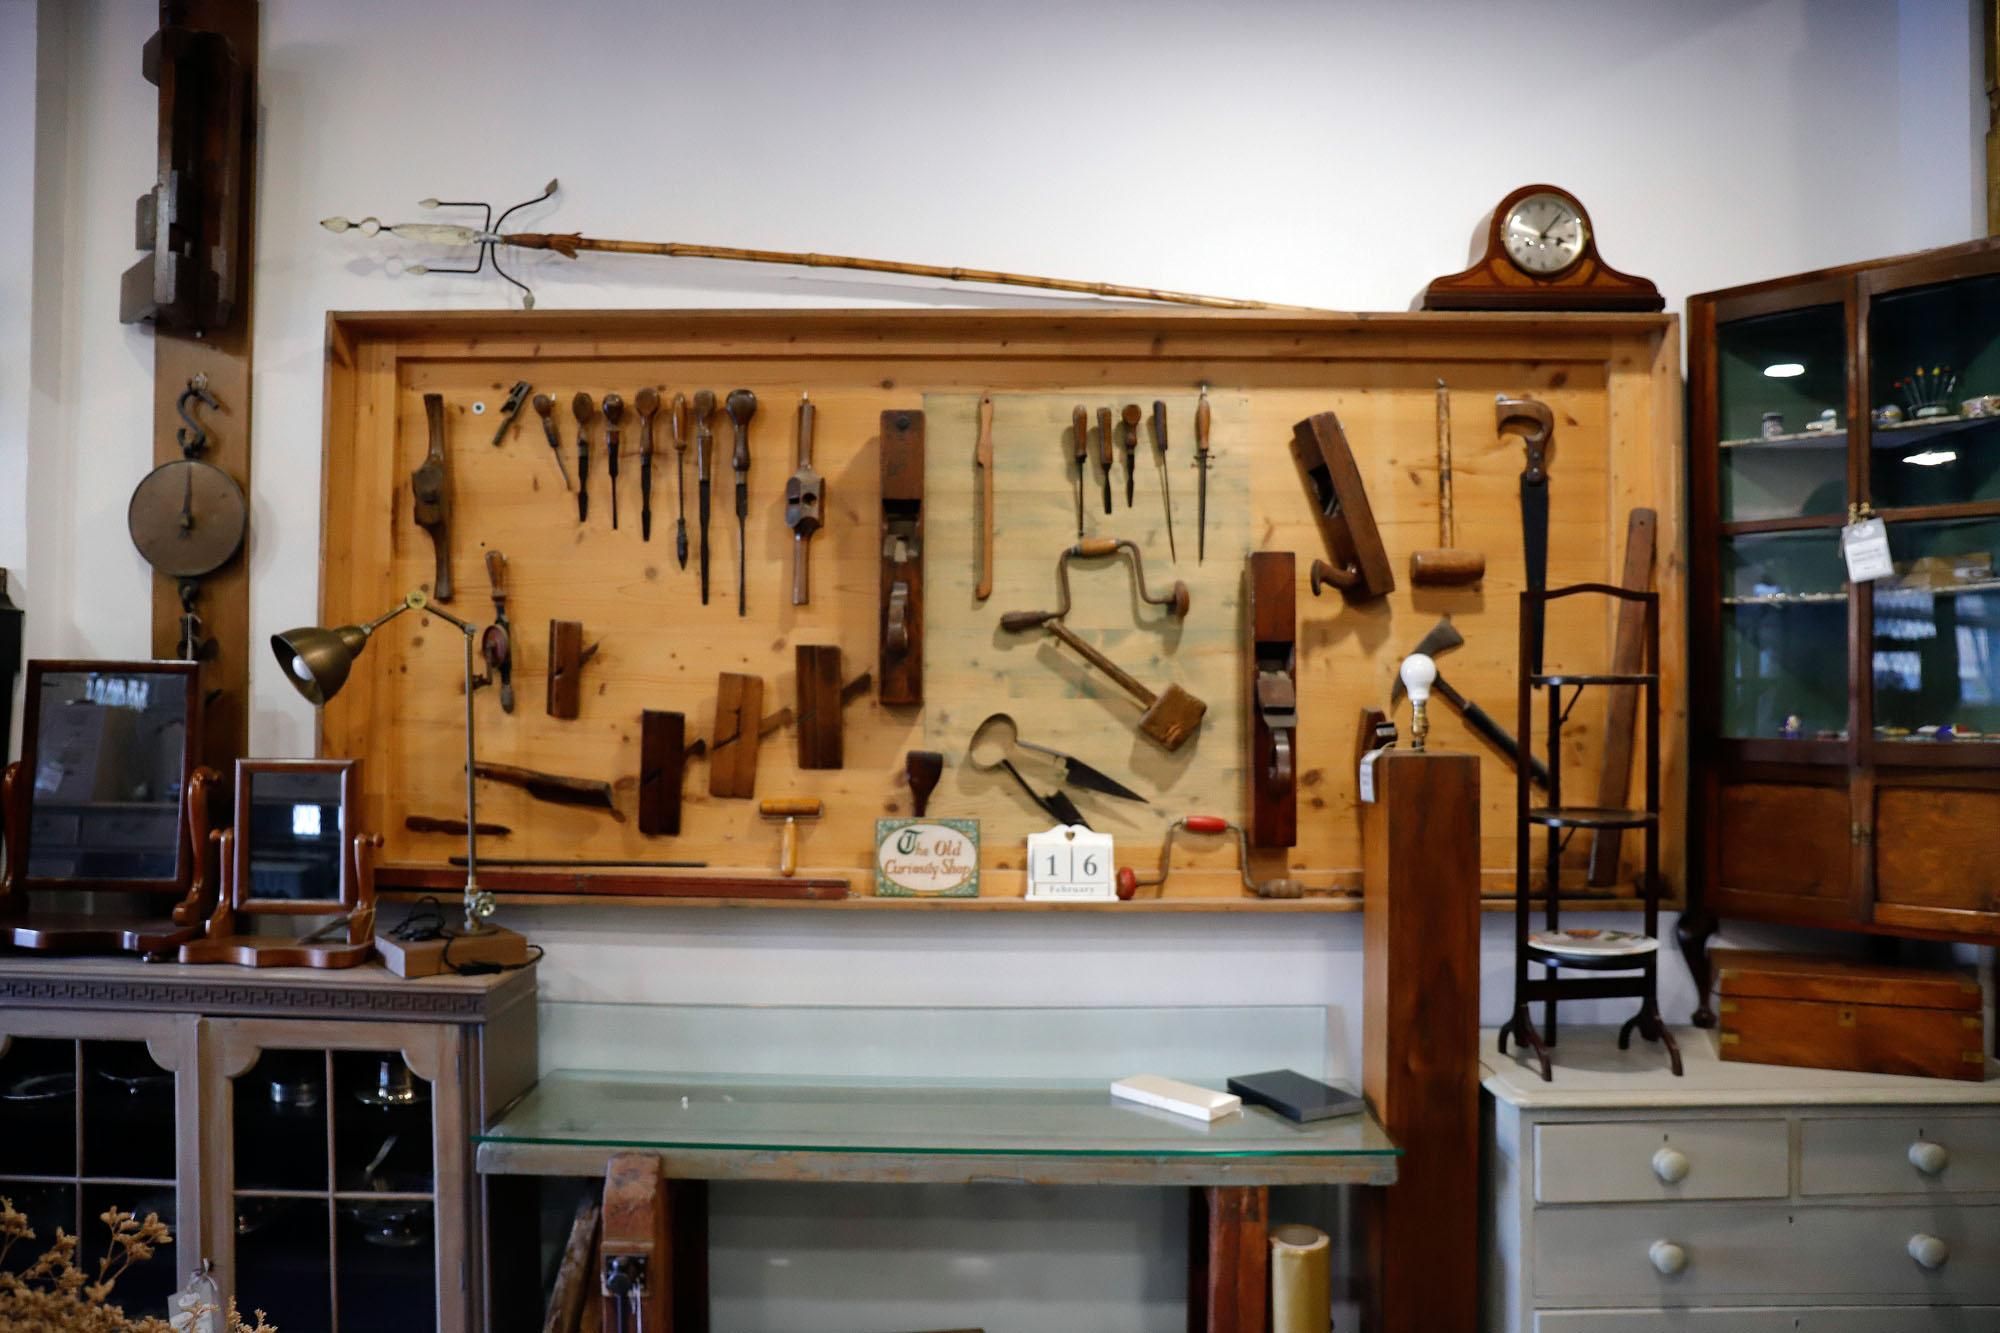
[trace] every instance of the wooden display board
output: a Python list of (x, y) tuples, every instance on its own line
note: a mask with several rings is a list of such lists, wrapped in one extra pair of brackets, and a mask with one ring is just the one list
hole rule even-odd
[[(1673, 899), (1682, 885), (1684, 720), (1679, 337), (1671, 315), (1324, 314), (1065, 309), (1001, 311), (702, 311), (333, 313), (329, 318), (320, 624), (365, 622), (433, 577), (432, 540), (413, 523), (409, 477), (426, 452), (424, 393), (444, 394), (449, 437), (455, 615), (491, 621), (484, 552), (507, 555), (517, 709), (506, 715), (491, 688), (476, 698), (481, 759), (612, 782), (621, 816), (536, 802), (513, 788), (481, 783), (480, 815), (513, 831), (481, 842), (483, 857), (704, 860), (707, 875), (771, 875), (780, 835), (752, 801), (711, 798), (704, 761), (689, 762), (679, 836), (642, 836), (635, 815), (641, 710), (684, 711), (689, 739), (710, 736), (718, 670), (762, 676), (766, 713), (793, 702), (794, 645), (838, 644), (846, 678), (879, 669), (879, 422), (884, 409), (925, 411), (925, 705), (884, 708), (871, 693), (846, 706), (844, 768), (801, 772), (793, 727), (764, 740), (756, 795), (821, 797), (826, 815), (799, 828), (801, 876), (845, 878), (851, 896), (815, 907), (1026, 908), (1021, 837), (1048, 822), (1008, 778), (963, 766), (970, 732), (991, 711), (1013, 711), (1024, 735), (1074, 754), (1147, 795), (1144, 807), (1071, 790), (1092, 824), (1117, 836), (1119, 863), (1152, 870), (1165, 825), (1183, 813), (1245, 813), (1242, 580), (1251, 549), (1298, 553), (1299, 825), (1297, 846), (1255, 856), (1253, 879), (1290, 875), (1319, 893), (1297, 901), (1261, 901), (1241, 888), (1233, 840), (1181, 838), (1165, 890), (1109, 910), (1357, 910), (1361, 837), (1352, 757), (1359, 710), (1385, 706), (1396, 664), (1446, 612), (1467, 640), (1440, 663), (1451, 682), (1511, 728), (1522, 556), (1519, 436), (1495, 433), (1495, 395), (1535, 396), (1552, 407), (1550, 583), (1619, 579), (1627, 510), (1660, 512), (1666, 878)], [(383, 887), (452, 888), (455, 839), (405, 831), (405, 815), (462, 816), (462, 646), (456, 630), (413, 615), (385, 626), (322, 718), (322, 754), (364, 758), (363, 825), (384, 831)], [(663, 412), (656, 422), (653, 541), (640, 541), (635, 393), (649, 384), (663, 393), (754, 389), (746, 618), (738, 618), (729, 421), (717, 412), (712, 603), (674, 559), (675, 459)], [(1137, 707), (1046, 635), (1001, 633), (1002, 612), (1054, 606), (1056, 560), (1077, 524), (1068, 409), (1087, 407), (1093, 434), (1086, 531), (1140, 542), (1154, 588), (1186, 579), (1194, 605), (1180, 626), (1137, 600), (1122, 558), (1075, 568), (1072, 628), (1154, 689), (1176, 681), (1209, 703), (1201, 736), (1171, 755), (1136, 734)], [(1356, 604), (1305, 586), (1312, 559), (1326, 555), (1289, 444), (1294, 422), (1328, 409), (1340, 415), (1399, 582), (1388, 598)], [(981, 897), (947, 902), (871, 898), (875, 818), (910, 813), (903, 754), (940, 749), (948, 763), (929, 812), (982, 821)], [(516, 379), (555, 398), (566, 460), (574, 471), (573, 393), (625, 397), (619, 531), (611, 531), (601, 420), (592, 425), (591, 519), (581, 526), (532, 411), (494, 448), (495, 411)], [(1514, 838), (1509, 765), (1436, 700), (1430, 744), (1482, 758), (1481, 891), (1510, 904)], [(1438, 545), (1435, 384), (1451, 387), (1458, 545), (1486, 553), (1487, 577), (1471, 588), (1412, 588), (1408, 553)], [(790, 605), (792, 538), (783, 518), (800, 392), (817, 406), (815, 465), (826, 481), (825, 525), (812, 542), (812, 604)], [(995, 398), (996, 580), (990, 600), (976, 602), (976, 405), (986, 392)], [(549, 620), (576, 620), (600, 650), (584, 669), (580, 717), (558, 721), (543, 709)], [(1107, 519), (1094, 473), (1096, 409), (1144, 408), (1134, 505), (1126, 508), (1122, 448)], [(509, 896), (645, 891), (627, 872), (486, 870), (485, 884)], [(1605, 669), (1615, 628), (1609, 614), (1551, 619), (1549, 668)], [(1596, 791), (1603, 705), (1588, 699), (1565, 727), (1565, 779)], [(1192, 407), (1205, 384), (1214, 414), (1206, 561), (1198, 565)], [(1154, 399), (1167, 402), (1177, 562), (1169, 560), (1149, 417)], [(1586, 890), (1580, 839), (1562, 890), (1628, 905), (1637, 843), (1629, 839), (1621, 889)], [(687, 460), (689, 529), (696, 514), (692, 449)], [(1053, 773), (1023, 768), (1045, 790)]]

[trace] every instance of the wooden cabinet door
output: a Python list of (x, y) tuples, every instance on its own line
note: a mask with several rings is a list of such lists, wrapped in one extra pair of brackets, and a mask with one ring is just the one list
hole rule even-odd
[(1871, 820), (1874, 880), (1874, 921), (1895, 929), (1944, 931), (1963, 936), (2000, 937), (2000, 790), (1969, 785), (1894, 785), (1877, 769)]
[(469, 1137), (465, 1038), (450, 1025), (245, 1018), (205, 1020), (202, 1125), (207, 1215), (215, 1235), (217, 1279), (248, 1310), (261, 1305), (279, 1328), (434, 1330), (461, 1333), (469, 1327)]
[(1827, 770), (1840, 785), (1811, 785), (1795, 782), (1741, 780), (1717, 782), (1713, 814), (1715, 878), (1708, 905), (1722, 915), (1781, 920), (1843, 922), (1849, 918), (1853, 875), (1851, 802), (1846, 770)]

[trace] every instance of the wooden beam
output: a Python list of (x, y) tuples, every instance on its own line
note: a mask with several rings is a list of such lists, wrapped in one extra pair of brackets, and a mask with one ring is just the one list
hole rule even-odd
[(2000, 4), (1993, 0), (1984, 0), (1981, 40), (1985, 53), (1986, 89), (1989, 106), (1989, 126), (1986, 138), (1986, 192), (1989, 235), (2000, 235)]

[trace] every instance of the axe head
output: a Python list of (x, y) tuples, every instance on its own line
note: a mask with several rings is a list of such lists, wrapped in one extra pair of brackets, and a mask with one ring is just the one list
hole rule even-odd
[[(1437, 623), (1410, 652), (1416, 654), (1423, 654), (1434, 658), (1443, 653), (1464, 645), (1463, 637), (1451, 622), (1449, 615), (1444, 615)], [(1406, 693), (1399, 670), (1392, 683), (1391, 704), (1392, 708), (1401, 702)]]

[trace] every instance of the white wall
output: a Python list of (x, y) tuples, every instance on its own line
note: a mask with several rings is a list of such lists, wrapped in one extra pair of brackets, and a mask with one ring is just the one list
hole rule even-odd
[[(262, 61), (251, 640), (309, 617), (315, 604), (322, 327), (328, 308), (493, 307), (511, 299), (498, 281), (386, 274), (391, 247), (332, 237), (313, 224), (326, 214), (408, 217), (421, 196), (518, 198), (559, 174), (559, 202), (522, 220), (591, 234), (831, 251), (1031, 271), (1351, 309), (1404, 309), (1429, 278), (1463, 265), (1476, 219), (1514, 184), (1550, 179), (1589, 204), (1610, 262), (1656, 279), (1674, 309), (1692, 291), (1971, 237), (1981, 231), (1978, 86), (1971, 0), (1552, 0), (1532, 12), (1486, 3), (990, 3), (575, 0), (571, 3), (265, 0)], [(25, 511), (30, 650), (39, 655), (141, 655), (147, 650), (149, 575), (123, 535), (124, 499), (150, 460), (150, 334), (116, 324), (117, 276), (131, 261), (131, 200), (151, 182), (152, 90), (139, 76), (139, 49), (156, 21), (152, 0), (41, 0), (32, 314), (0, 300), (0, 564)], [(550, 950), (542, 984), (556, 998), (905, 1004), (1298, 1003), (1340, 1005), (1358, 1033), (1359, 920), (1030, 920), (608, 910), (509, 914)], [(851, 275), (604, 257), (525, 263), (544, 306), (997, 303), (1021, 298)], [(266, 755), (309, 748), (310, 715), (254, 653), (252, 745)], [(1176, 1327), (1172, 1303), (1096, 1303), (1088, 1270), (1053, 1274), (1042, 1287), (1082, 1327)], [(19, 50), (0, 52), (0, 211), (24, 172)], [(763, 1327), (822, 1327), (807, 1310), (758, 1306), (748, 1277), (734, 1295)], [(1488, 929), (1488, 1018), (1503, 1010), (1505, 935)], [(24, 329), (32, 330), (34, 394), (24, 412), (15, 385)], [(0, 0), (0, 49), (19, 41), (25, 0)], [(921, 1233), (881, 1223), (869, 1244), (922, 1251)], [(1034, 1316), (980, 1305), (988, 1329), (1027, 1326)], [(1690, 999), (1676, 963), (1666, 1008), (1684, 1018)], [(1134, 1203), (1128, 1229), (1172, 1258)], [(993, 1243), (1035, 1254), (1034, 1226)], [(850, 1261), (826, 1250), (812, 1273)]]

